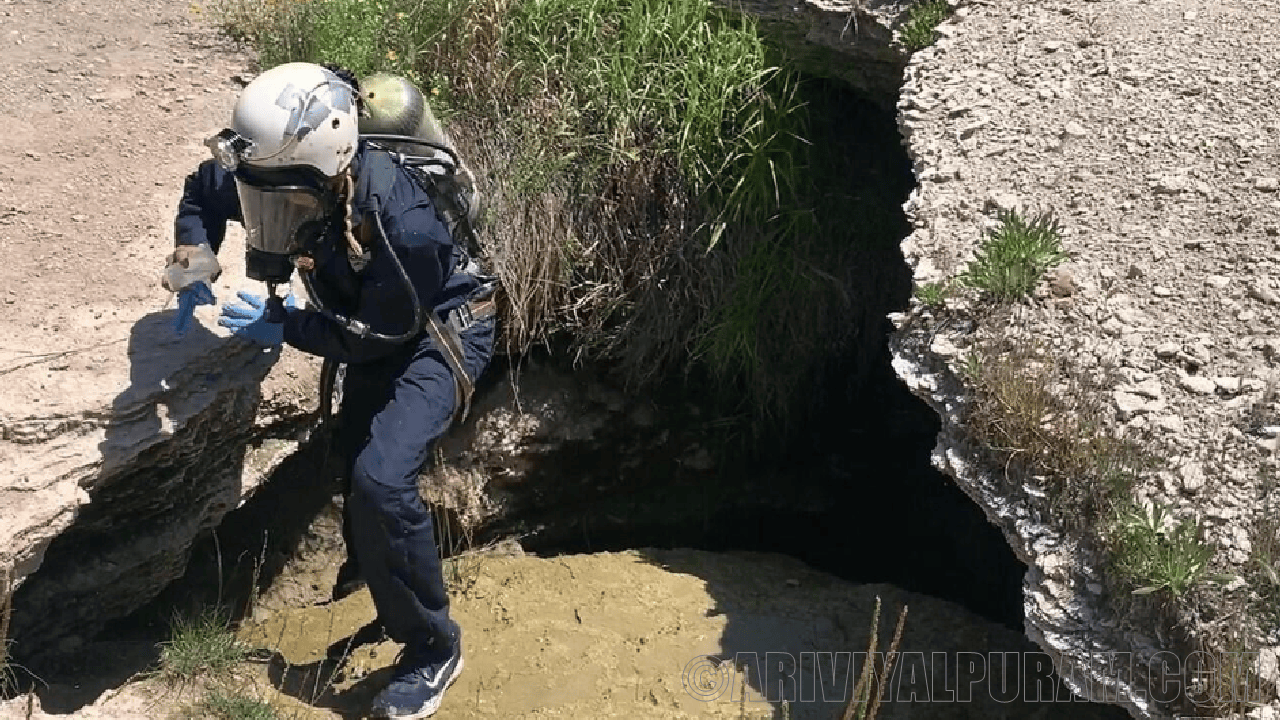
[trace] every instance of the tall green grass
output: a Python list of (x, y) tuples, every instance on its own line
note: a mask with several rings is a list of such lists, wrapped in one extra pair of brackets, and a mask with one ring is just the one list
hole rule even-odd
[[(695, 194), (716, 190), (723, 211), (731, 217), (765, 219), (779, 201), (779, 188), (796, 175), (787, 137), (781, 137), (797, 104), (774, 105), (789, 98), (769, 94), (769, 82), (780, 74), (779, 68), (768, 63), (766, 50), (753, 24), (746, 19), (714, 12), (704, 0), (529, 0), (511, 7), (505, 46), (518, 67), (534, 67), (535, 93), (546, 87), (569, 100), (582, 120), (579, 128), (602, 157), (611, 161), (632, 160), (645, 145), (673, 154)], [(785, 91), (786, 79), (779, 78), (778, 89)]]
[(511, 301), (503, 322), (509, 348), (521, 349), (564, 331), (578, 352), (611, 358), (629, 378), (640, 381), (700, 362), (736, 396), (748, 395), (754, 416), (786, 417), (835, 338), (849, 336), (839, 312), (808, 312), (816, 305), (838, 305), (846, 299), (849, 227), (819, 225), (814, 202), (825, 179), (813, 171), (814, 155), (806, 140), (807, 116), (800, 79), (764, 41), (750, 17), (713, 8), (707, 0), (322, 0), (264, 5), (230, 0), (223, 10), (228, 30), (256, 45), (264, 67), (288, 60), (341, 63), (360, 75), (383, 70), (407, 75), (432, 93), (433, 105), (480, 174), (491, 202), (485, 236)]

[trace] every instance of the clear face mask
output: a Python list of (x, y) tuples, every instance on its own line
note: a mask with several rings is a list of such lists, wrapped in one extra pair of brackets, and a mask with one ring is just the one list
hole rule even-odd
[(314, 188), (300, 185), (282, 186), (257, 185), (237, 177), (237, 187), (248, 246), (257, 251), (279, 255), (293, 255), (309, 247), (315, 241), (332, 209), (326, 194)]

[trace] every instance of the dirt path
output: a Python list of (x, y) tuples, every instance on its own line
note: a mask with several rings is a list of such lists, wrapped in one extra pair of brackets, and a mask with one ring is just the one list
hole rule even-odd
[[(232, 78), (248, 69), (248, 59), (214, 31), (202, 5), (174, 0), (148, 3), (0, 0), (0, 177), (0, 396), (0, 420), (56, 416), (68, 410), (108, 402), (129, 382), (125, 340), (140, 315), (161, 309), (168, 296), (158, 285), (158, 273), (172, 238), (173, 213), (184, 177), (206, 153), (200, 141), (226, 122), (238, 86)], [(78, 351), (49, 360), (32, 354)]]

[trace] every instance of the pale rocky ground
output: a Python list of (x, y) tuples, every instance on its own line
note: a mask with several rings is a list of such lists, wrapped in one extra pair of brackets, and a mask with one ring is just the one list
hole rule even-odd
[[(127, 384), (130, 365), (124, 355), (130, 332), (140, 315), (163, 310), (171, 301), (158, 284), (164, 256), (172, 242), (172, 223), (183, 177), (208, 154), (201, 141), (224, 124), (238, 88), (232, 77), (246, 70), (248, 58), (237, 52), (205, 22), (196, 3), (163, 3), (143, 5), (7, 0), (0, 1), (0, 97), (3, 101), (5, 131), (0, 141), (0, 242), (6, 260), (0, 265), (0, 320), (6, 330), (0, 358), (5, 380), (0, 389), (0, 405), (6, 418), (53, 415), (61, 409), (82, 407), (86, 395), (107, 403)], [(28, 364), (42, 353), (68, 353), (54, 360)]]
[[(952, 279), (961, 273), (999, 209), (1050, 210), (1062, 221), (1064, 249), (1072, 256), (1004, 326), (976, 326), (946, 321), (920, 306), (899, 319), (894, 365), (916, 392), (938, 408), (946, 423), (935, 457), (987, 511), (1032, 570), (1028, 578), (1028, 631), (1043, 645), (1063, 654), (1065, 665), (1083, 665), (1086, 651), (1147, 651), (1166, 646), (1152, 626), (1138, 627), (1104, 607), (1099, 559), (1082, 555), (1076, 543), (1042, 522), (1030, 493), (1011, 497), (998, 489), (998, 474), (978, 466), (956, 421), (967, 396), (956, 371), (977, 339), (1001, 335), (1019, 339), (1102, 379), (1116, 432), (1151, 434), (1150, 449), (1165, 462), (1140, 485), (1138, 497), (1170, 505), (1176, 516), (1202, 521), (1219, 569), (1237, 574), (1248, 571), (1259, 522), (1280, 513), (1280, 489), (1275, 481), (1280, 410), (1274, 390), (1280, 353), (1276, 252), (1280, 244), (1280, 41), (1275, 33), (1280, 4), (1267, 0), (1246, 3), (1191, 0), (964, 2), (935, 46), (913, 56), (900, 106), (900, 123), (922, 185), (906, 207), (917, 230), (903, 245), (918, 285)], [(1221, 606), (1181, 617), (1199, 640), (1242, 629), (1246, 648), (1273, 655), (1280, 640), (1276, 627), (1254, 628)], [(1161, 717), (1167, 711), (1136, 696), (1127, 703), (1138, 717)], [(1238, 580), (1220, 596), (1238, 605), (1252, 590)], [(969, 315), (972, 297), (961, 293), (949, 303), (955, 318)], [(1275, 705), (1254, 710), (1249, 717), (1276, 717)], [(1124, 690), (1144, 692), (1138, 678)]]

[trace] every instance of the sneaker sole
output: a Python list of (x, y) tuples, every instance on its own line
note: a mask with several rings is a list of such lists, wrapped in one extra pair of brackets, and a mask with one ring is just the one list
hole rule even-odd
[(442, 704), (445, 691), (450, 687), (460, 674), (464, 666), (464, 659), (460, 656), (453, 671), (435, 698), (419, 711), (415, 713), (407, 715), (397, 715), (392, 718), (389, 716), (378, 716), (381, 717), (386, 717), (390, 720), (421, 720), (429, 717), (435, 714), (439, 709)]

